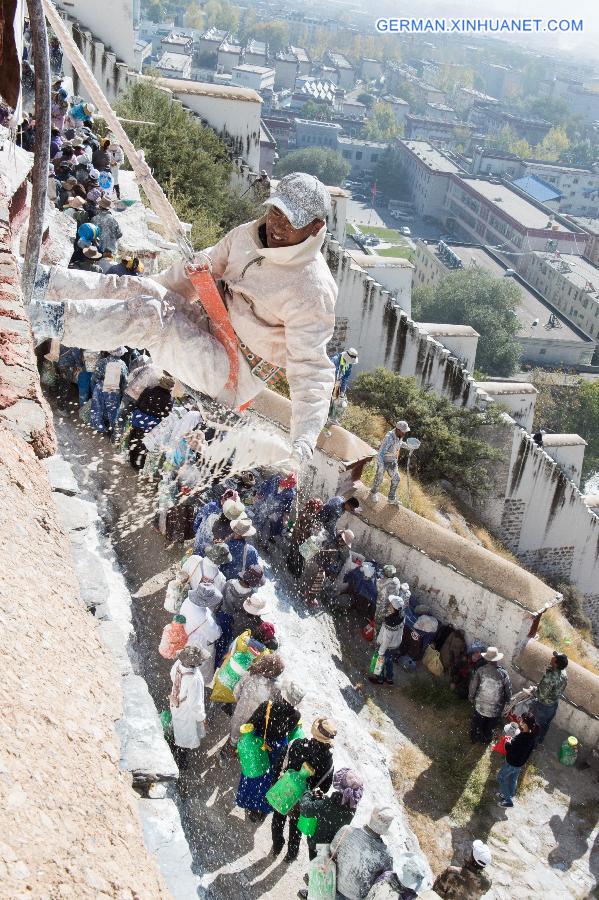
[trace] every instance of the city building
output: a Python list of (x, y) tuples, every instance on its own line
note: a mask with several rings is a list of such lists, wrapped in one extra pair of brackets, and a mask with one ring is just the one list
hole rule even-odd
[(489, 63), (483, 69), (482, 76), (485, 83), (485, 90), (494, 97), (502, 99), (507, 99), (513, 96), (519, 92), (521, 78), (519, 73), (511, 67), (493, 63)]
[[(592, 337), (562, 314), (558, 308), (547, 300), (543, 294), (526, 281), (495, 254), (482, 247), (455, 243), (428, 243), (418, 240), (416, 244), (414, 286), (435, 285), (454, 271), (475, 268), (499, 278), (509, 277), (519, 290), (521, 301), (516, 314), (520, 325), (517, 336), (522, 352), (522, 362), (552, 367), (562, 366), (575, 367), (590, 364), (595, 348), (595, 342)], [(439, 339), (448, 347), (447, 341)]]
[(457, 112), (464, 118), (476, 104), (489, 105), (499, 105), (501, 100), (477, 90), (460, 86), (454, 91), (452, 103)]
[(266, 172), (269, 178), (273, 175), (274, 167), (279, 157), (277, 151), (277, 143), (272, 133), (262, 119), (260, 125), (260, 172)]
[(455, 123), (457, 120), (455, 109), (443, 103), (426, 103), (426, 109), (425, 116), (436, 120), (451, 123)]
[(295, 128), (294, 127), (294, 120), (288, 116), (266, 115), (262, 117), (262, 122), (275, 139), (279, 153), (285, 153), (294, 141)]
[(200, 57), (207, 59), (213, 59), (216, 65), (216, 62), (219, 48), (228, 35), (228, 31), (211, 27), (201, 34), (198, 41), (197, 50)]
[(354, 68), (344, 55), (328, 49), (325, 55), (326, 59), (337, 72), (337, 83), (339, 87), (345, 90), (351, 90), (355, 83), (355, 75)]
[(275, 67), (275, 90), (279, 91), (286, 90), (294, 91), (295, 82), (299, 72), (299, 63), (297, 58), (291, 50), (287, 49), (276, 54), (274, 63)]
[(163, 53), (177, 53), (191, 56), (193, 52), (193, 39), (190, 35), (173, 31), (161, 39), (161, 49)]
[(138, 38), (135, 42), (134, 46), (135, 62), (135, 70), (138, 72), (142, 72), (144, 65), (152, 54), (152, 42), (149, 40)]
[(159, 54), (161, 50), (161, 40), (175, 30), (174, 22), (169, 22), (155, 23), (150, 21), (142, 20), (137, 31), (137, 39), (140, 41), (150, 41), (152, 48), (152, 54)]
[(552, 99), (561, 99), (565, 101), (571, 114), (581, 115), (587, 124), (592, 124), (599, 121), (599, 93), (596, 82), (588, 85), (582, 81), (557, 75), (550, 83), (550, 95)]
[(583, 231), (586, 237), (586, 244), (584, 254), (585, 259), (589, 260), (594, 266), (599, 266), (599, 218), (595, 218), (575, 216), (567, 216), (569, 220)]
[(445, 217), (445, 200), (450, 180), (453, 175), (458, 175), (463, 171), (460, 167), (427, 141), (399, 140), (397, 146), (411, 197), (417, 213), (422, 216), (426, 215), (441, 220)]
[(298, 76), (306, 76), (310, 74), (312, 65), (310, 57), (304, 48), (291, 45), (290, 50), (296, 58), (298, 66)]
[(384, 103), (388, 104), (392, 109), (397, 123), (401, 125), (404, 121), (409, 110), (409, 105), (407, 101), (402, 98), (396, 97), (392, 95), (385, 95), (382, 99)]
[(400, 93), (403, 87), (409, 86), (417, 99), (425, 103), (434, 102), (443, 103), (447, 93), (433, 85), (428, 84), (417, 77), (416, 71), (411, 67), (392, 61), (388, 61), (386, 68), (386, 86), (390, 93), (394, 95)]
[(298, 77), (296, 81), (296, 86), (290, 101), (290, 108), (300, 110), (306, 102), (312, 101), (333, 106), (337, 100), (338, 92), (336, 85), (330, 82), (308, 77)]
[(360, 76), (363, 81), (367, 82), (380, 79), (383, 74), (383, 64), (381, 61), (369, 58), (363, 57), (360, 62)]
[(560, 203), (564, 196), (550, 184), (534, 175), (526, 175), (520, 178), (515, 179), (513, 183), (515, 187), (527, 194), (533, 199), (543, 204), (554, 211), (559, 211)]
[(266, 43), (252, 39), (246, 43), (243, 55), (243, 62), (248, 65), (257, 66), (266, 66), (267, 62), (267, 48)]
[(262, 100), (256, 92), (248, 88), (190, 81), (158, 79), (158, 85), (168, 89), (177, 99), (209, 125), (228, 145), (233, 156), (242, 158), (252, 171), (258, 172), (260, 167), (260, 119)]
[(585, 240), (574, 226), (568, 227), (560, 217), (556, 218), (548, 209), (506, 183), (495, 179), (484, 179), (464, 174), (459, 177), (450, 180), (445, 201), (445, 221), (450, 231), (460, 232), (471, 240), (496, 247), (506, 252), (557, 249), (565, 253), (583, 253)]
[(239, 65), (242, 49), (240, 44), (236, 41), (232, 39), (226, 38), (221, 44), (218, 49), (217, 56), (217, 70), (225, 74), (232, 74), (233, 68)]
[(352, 118), (364, 119), (366, 115), (367, 109), (365, 105), (357, 100), (349, 99), (343, 99), (341, 102), (339, 107), (342, 115)]
[(244, 87), (253, 89), (259, 93), (265, 90), (274, 89), (275, 72), (273, 68), (244, 64), (232, 68), (232, 85), (238, 84)]
[(404, 124), (404, 132), (406, 140), (441, 143), (448, 147), (460, 145), (468, 142), (473, 132), (473, 128), (459, 123), (433, 119), (408, 113), (405, 117)]
[(546, 297), (557, 308), (581, 329), (595, 340), (599, 340), (599, 269), (582, 256), (571, 254), (551, 252), (531, 252), (518, 258), (518, 270), (525, 279)]
[(497, 106), (486, 104), (475, 104), (468, 117), (468, 121), (487, 132), (497, 132), (507, 126), (520, 138), (524, 139), (533, 147), (540, 143), (552, 127), (552, 123), (546, 120), (513, 114), (506, 111)]
[(192, 62), (191, 57), (177, 52), (164, 52), (154, 66), (161, 76), (166, 78), (181, 79), (187, 80), (191, 78), (191, 68)]
[(370, 174), (373, 172), (383, 153), (387, 147), (387, 143), (362, 140), (346, 137), (338, 137), (338, 150), (351, 166), (350, 174), (353, 176)]
[(323, 147), (337, 150), (339, 139), (343, 133), (340, 125), (328, 122), (296, 118), (295, 123), (295, 130), (296, 148), (301, 149), (308, 147)]

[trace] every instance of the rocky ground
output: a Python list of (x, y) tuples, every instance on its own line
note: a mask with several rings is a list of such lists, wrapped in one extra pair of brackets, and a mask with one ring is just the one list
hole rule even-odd
[[(449, 862), (461, 862), (470, 839), (486, 838), (494, 851), (493, 888), (488, 897), (501, 898), (581, 898), (593, 896), (599, 875), (599, 811), (596, 772), (562, 768), (556, 760), (557, 733), (531, 767), (516, 807), (505, 811), (494, 804), (495, 774), (499, 760), (468, 743), (466, 730), (468, 710), (425, 674), (397, 673), (395, 688), (375, 688), (363, 677), (371, 649), (359, 635), (364, 619), (354, 614), (340, 622), (325, 614), (307, 617), (300, 603), (292, 599), (284, 576), (276, 590), (270, 587), (274, 608), (272, 619), (283, 632), (282, 652), (309, 692), (302, 708), (307, 721), (317, 710), (333, 716), (341, 724), (336, 762), (360, 766), (379, 799), (393, 797), (402, 802), (408, 822), (417, 836), (435, 874)], [(170, 687), (169, 664), (157, 654), (158, 638), (168, 617), (162, 608), (164, 587), (182, 554), (183, 547), (165, 548), (163, 538), (150, 528), (154, 508), (153, 491), (126, 466), (118, 462), (107, 441), (65, 417), (56, 422), (62, 454), (69, 459), (81, 484), (100, 500), (105, 524), (135, 602), (136, 647), (141, 668), (158, 708), (164, 708)], [(208, 735), (195, 763), (180, 777), (179, 790), (183, 819), (208, 898), (294, 898), (306, 867), (307, 855), (291, 866), (269, 857), (270, 831), (268, 822), (256, 830), (235, 805), (237, 769), (234, 761), (226, 771), (219, 768), (216, 758), (227, 732), (227, 721), (220, 711), (210, 713)], [(398, 827), (395, 840), (399, 850), (410, 832)]]

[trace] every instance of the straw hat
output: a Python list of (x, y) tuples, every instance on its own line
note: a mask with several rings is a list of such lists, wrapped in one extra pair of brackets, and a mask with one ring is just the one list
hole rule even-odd
[(83, 249), (83, 254), (89, 259), (98, 259), (102, 257), (102, 255), (99, 251), (97, 247), (91, 246)]
[(492, 662), (498, 662), (504, 658), (504, 654), (499, 651), (496, 647), (490, 646), (487, 651), (481, 654), (483, 658), (487, 661)]
[(243, 602), (243, 609), (251, 615), (261, 616), (266, 614), (269, 610), (269, 605), (267, 600), (261, 596), (251, 595)]
[(223, 514), (231, 521), (235, 520), (242, 516), (245, 512), (245, 505), (238, 500), (229, 499), (225, 501), (222, 507)]
[(239, 537), (248, 538), (254, 536), (257, 532), (250, 519), (242, 516), (233, 520), (230, 527), (235, 537)]
[(375, 807), (372, 812), (368, 827), (378, 835), (383, 835), (387, 833), (395, 817), (392, 809), (388, 807)]
[(333, 744), (335, 737), (337, 733), (337, 729), (334, 722), (325, 717), (319, 717), (313, 721), (311, 729), (312, 737), (319, 742), (330, 745)]
[(99, 207), (103, 208), (104, 209), (111, 209), (112, 205), (112, 202), (110, 198), (103, 196), (99, 201), (98, 203)]

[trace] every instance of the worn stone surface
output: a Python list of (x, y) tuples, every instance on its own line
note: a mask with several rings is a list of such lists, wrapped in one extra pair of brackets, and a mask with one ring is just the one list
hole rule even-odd
[(97, 511), (94, 505), (77, 497), (67, 496), (66, 494), (54, 493), (54, 499), (57, 509), (60, 522), (65, 531), (70, 532), (77, 531), (85, 529), (98, 519)]
[(101, 645), (93, 619), (81, 604), (67, 541), (59, 525), (47, 475), (32, 449), (0, 421), (0, 621), (5, 651), (0, 656), (0, 747), (0, 896), (8, 898), (33, 897), (113, 898), (166, 898), (170, 894), (143, 844), (137, 802), (126, 775), (119, 771), (119, 747), (113, 724), (120, 714), (119, 678), (108, 651)]
[(123, 699), (123, 716), (115, 726), (121, 740), (121, 768), (126, 771), (132, 773), (134, 782), (144, 783), (176, 779), (179, 772), (169, 748), (163, 738), (162, 728), (153, 702), (144, 679), (132, 673), (122, 679)]
[(138, 803), (146, 845), (151, 853), (156, 857), (161, 871), (167, 883), (174, 900), (189, 900), (196, 896), (204, 896), (204, 892), (199, 887), (199, 878), (191, 872), (192, 860), (190, 849), (182, 829), (177, 807), (171, 799), (142, 799)]
[(69, 463), (61, 457), (56, 455), (46, 458), (43, 463), (48, 475), (49, 480), (52, 490), (56, 492), (66, 494), (71, 496), (79, 493), (79, 488), (76, 481), (71, 467)]

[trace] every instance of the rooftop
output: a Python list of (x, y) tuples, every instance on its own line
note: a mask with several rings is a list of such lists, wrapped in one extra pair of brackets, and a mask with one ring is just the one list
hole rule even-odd
[(479, 333), (469, 325), (464, 325), (437, 323), (432, 323), (418, 322), (418, 326), (422, 328), (433, 336), (444, 337), (454, 336), (475, 337), (480, 337)]
[(265, 67), (254, 65), (244, 63), (234, 67), (232, 72), (238, 71), (245, 72), (262, 75), (269, 75), (275, 72), (271, 67)]
[(175, 52), (165, 51), (155, 65), (158, 69), (181, 72), (185, 71), (190, 66), (190, 56)]
[(450, 160), (440, 151), (427, 141), (403, 140), (398, 143), (404, 146), (415, 155), (433, 171), (441, 173), (460, 173), (460, 168)]
[(496, 380), (498, 381), (476, 382), (477, 388), (491, 395), (507, 395), (528, 394), (535, 395), (539, 392), (531, 383), (515, 381), (507, 381)]
[(178, 46), (184, 46), (193, 41), (192, 36), (186, 34), (173, 32), (161, 39), (161, 44), (168, 44)]
[(232, 86), (175, 79), (156, 79), (158, 85), (178, 94), (201, 95), (221, 100), (233, 100), (262, 103), (262, 99), (258, 93), (252, 89)]
[(390, 95), (383, 96), (383, 101), (390, 104), (394, 105), (409, 106), (408, 102), (402, 98)]
[(229, 53), (240, 54), (242, 49), (240, 44), (233, 40), (229, 40), (225, 39), (219, 46), (219, 53), (222, 52)]
[[(511, 281), (519, 287), (521, 298), (521, 304), (518, 309), (517, 314), (520, 325), (518, 337), (559, 340), (564, 341), (583, 341), (581, 334), (562, 314), (531, 287), (526, 284), (518, 275), (511, 277)], [(510, 277), (505, 275), (508, 268), (482, 247), (466, 247), (450, 243), (450, 248), (462, 261), (465, 270), (475, 266), (495, 277)], [(560, 324), (551, 328), (546, 327), (552, 313)], [(539, 325), (533, 325), (534, 320), (538, 320)]]
[(369, 254), (356, 250), (350, 250), (350, 254), (355, 263), (363, 268), (394, 268), (413, 269), (414, 265), (407, 259), (400, 257), (388, 257), (375, 254)]
[(332, 51), (328, 51), (328, 56), (329, 60), (338, 68), (353, 69), (353, 67), (346, 57), (343, 54)]
[(211, 27), (204, 32), (201, 36), (201, 39), (204, 40), (221, 43), (227, 36), (228, 34), (227, 30), (218, 29), (215, 27)]
[(258, 41), (254, 39), (250, 39), (247, 43), (245, 48), (245, 52), (255, 54), (266, 54), (266, 42)]
[(500, 100), (477, 90), (464, 87), (460, 87), (459, 90), (460, 93), (465, 94), (471, 97), (476, 100), (480, 100), (486, 102), (499, 104)]
[(337, 143), (359, 147), (366, 147), (382, 149), (386, 149), (388, 145), (386, 142), (380, 142), (356, 139), (348, 137), (339, 137)]
[(591, 234), (599, 236), (599, 218), (593, 218), (574, 216), (569, 215), (568, 218), (572, 220), (575, 224)]
[(536, 206), (503, 183), (470, 176), (462, 176), (460, 183), (470, 190), (478, 195), (497, 209), (502, 211), (521, 224), (524, 228), (563, 233), (569, 233), (571, 229), (556, 221), (552, 224), (556, 227), (548, 226), (550, 214)]
[(534, 175), (528, 175), (513, 181), (514, 185), (524, 191), (536, 200), (543, 203), (555, 200), (559, 200), (564, 195), (552, 185)]
[(292, 46), (289, 49), (295, 56), (299, 62), (310, 62), (310, 58), (308, 54), (304, 48)]
[(576, 287), (583, 290), (589, 285), (593, 287), (593, 291), (588, 292), (595, 295), (595, 300), (599, 291), (599, 269), (582, 257), (574, 254), (556, 254), (537, 250), (534, 255), (543, 259), (553, 268), (559, 271), (561, 275)]
[(582, 437), (577, 434), (543, 434), (543, 443), (544, 447), (554, 447), (577, 446), (587, 446), (587, 442)]

